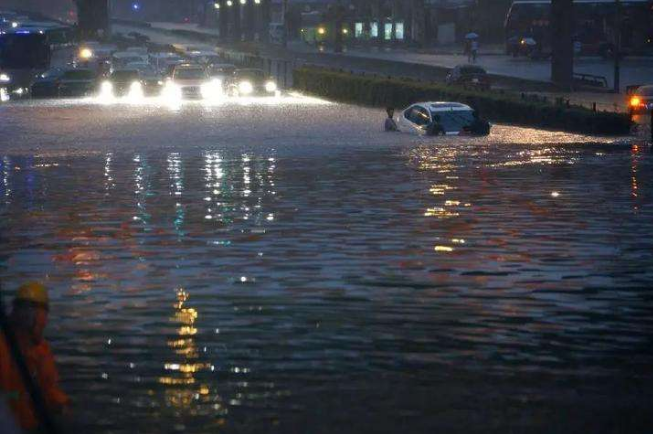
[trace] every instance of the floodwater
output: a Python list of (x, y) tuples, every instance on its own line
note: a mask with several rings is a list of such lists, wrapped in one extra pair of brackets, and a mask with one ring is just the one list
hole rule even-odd
[(216, 105), (104, 104), (93, 101), (18, 102), (0, 106), (0, 269), (6, 300), (21, 281), (44, 279), (51, 290), (52, 305), (48, 335), (59, 361), (63, 386), (74, 400), (75, 432), (116, 433), (306, 432), (646, 432), (653, 421), (653, 157), (649, 147), (622, 139), (602, 139), (497, 125), (489, 138), (423, 138), (382, 132), (382, 112), (297, 97), (261, 104), (256, 100)]

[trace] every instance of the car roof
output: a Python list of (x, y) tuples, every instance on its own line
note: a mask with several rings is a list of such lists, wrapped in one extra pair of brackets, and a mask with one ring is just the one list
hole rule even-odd
[(205, 69), (203, 65), (197, 64), (188, 63), (184, 63), (182, 64), (176, 65), (176, 68), (183, 69), (200, 69), (204, 70)]
[(470, 106), (457, 102), (430, 101), (432, 102), (420, 102), (413, 105), (419, 105), (427, 108), (432, 112), (460, 111), (474, 111)]
[(637, 94), (649, 96), (649, 95), (653, 95), (653, 85), (643, 85), (645, 86), (641, 86), (634, 92)]

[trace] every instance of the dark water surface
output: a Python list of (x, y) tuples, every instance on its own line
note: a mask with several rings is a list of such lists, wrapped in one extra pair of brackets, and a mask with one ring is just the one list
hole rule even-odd
[(240, 104), (219, 106), (143, 107), (73, 102), (0, 105), (0, 275), (9, 294), (25, 279), (45, 279), (53, 298), (48, 336), (57, 354), (64, 386), (74, 400), (81, 432), (131, 433), (136, 432), (648, 432), (653, 400), (653, 159), (648, 147), (611, 140), (499, 126), (489, 138), (437, 140), (379, 132), (383, 115), (377, 111), (295, 98), (268, 105)]

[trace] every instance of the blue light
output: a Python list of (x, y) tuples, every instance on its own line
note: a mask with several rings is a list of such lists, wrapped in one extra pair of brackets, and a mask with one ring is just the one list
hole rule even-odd
[(29, 34), (32, 33), (28, 30), (20, 30), (15, 32), (17, 34)]
[(136, 11), (140, 10), (140, 6), (141, 7), (139, 3), (133, 3), (132, 5), (132, 9)]

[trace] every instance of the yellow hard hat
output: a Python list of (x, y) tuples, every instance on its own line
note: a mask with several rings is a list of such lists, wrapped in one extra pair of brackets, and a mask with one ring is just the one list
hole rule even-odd
[(43, 305), (48, 306), (49, 300), (48, 293), (46, 287), (42, 284), (38, 282), (33, 281), (25, 283), (19, 287), (15, 297), (15, 301), (25, 301)]

